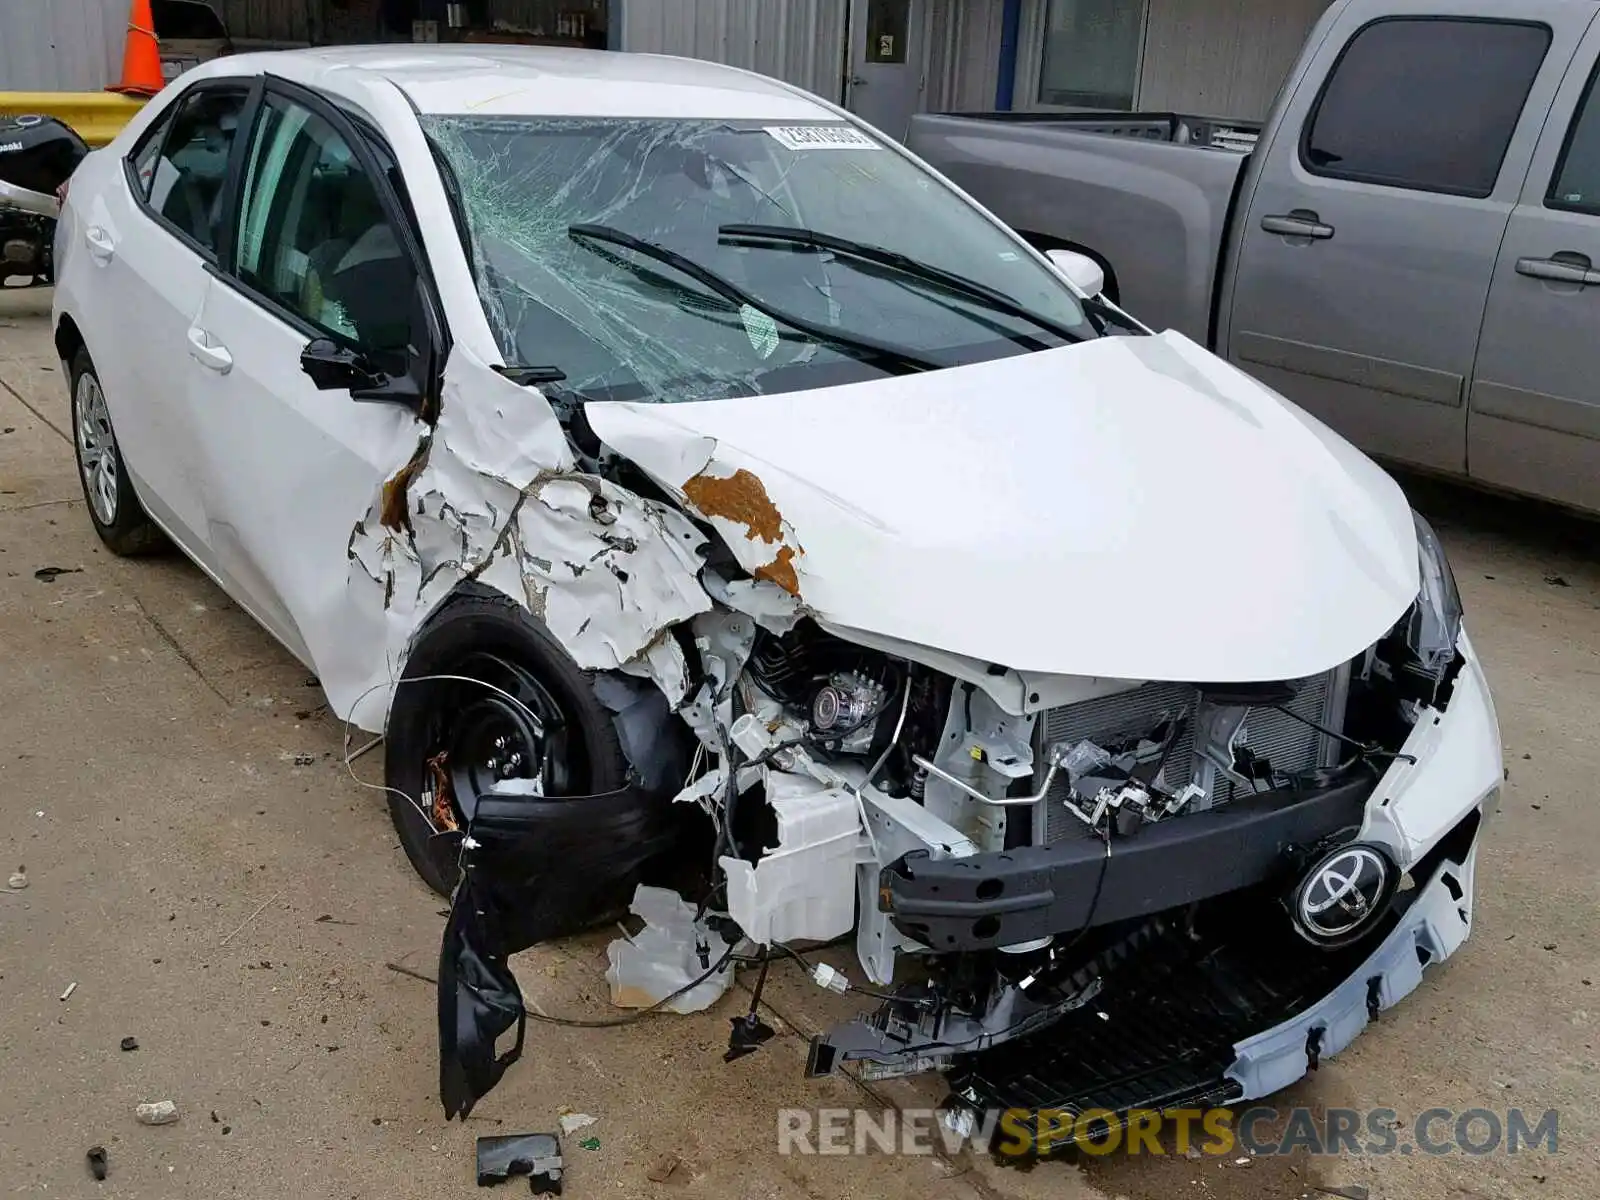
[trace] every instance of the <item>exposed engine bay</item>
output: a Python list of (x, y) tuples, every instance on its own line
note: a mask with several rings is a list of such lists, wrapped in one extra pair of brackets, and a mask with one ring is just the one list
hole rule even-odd
[[(808, 1073), (829, 1074), (849, 1062), (866, 1079), (943, 1070), (973, 1108), (990, 1101), (1104, 1107), (1115, 1099), (1238, 1098), (1240, 1089), (1219, 1083), (1234, 1041), (1293, 1014), (1334, 985), (1395, 927), (1417, 892), (1405, 854), (1362, 839), (1369, 803), (1386, 777), (1417, 765), (1416, 730), (1439, 723), (1464, 664), (1458, 599), (1430, 529), (1417, 518), (1424, 593), (1389, 633), (1353, 659), (1312, 677), (1261, 683), (1180, 683), (1058, 678), (1047, 697), (1004, 667), (942, 655), (893, 653), (829, 630), (777, 588), (713, 549), (701, 579), (716, 605), (687, 623), (685, 694), (675, 713), (691, 733), (688, 772), (665, 808), (704, 813), (710, 854), (704, 875), (681, 894), (693, 908), (693, 964), (725, 979), (736, 948), (765, 971), (770, 957), (854, 934), (861, 983), (829, 967), (806, 967), (820, 987), (872, 995), (877, 1007), (812, 1042)], [(1160, 1087), (1109, 1067), (1102, 1078), (1073, 1055), (1052, 1088), (1038, 1083), (1039, 1045), (1057, 1047), (1055, 1026), (1091, 1020), (1075, 1037), (1101, 1038), (1114, 999), (1143, 1010), (1202, 992), (1215, 997), (1208, 1035), (1179, 1035)], [(687, 848), (667, 833), (660, 791), (623, 800), (615, 812), (632, 830), (583, 823), (585, 836), (544, 830), (512, 853), (519, 877), (589, 875), (600, 866), (584, 836), (608, 846), (608, 868), (628, 877), (659, 847)], [(468, 832), (465, 894), (497, 855), (491, 819)], [(499, 991), (502, 1023), (519, 1007), (513, 980), (486, 955), (471, 960), (498, 984), (461, 991), (462, 999)], [(735, 1024), (727, 1058), (743, 1057), (770, 1036), (755, 1007)], [(1452, 868), (1468, 857), (1479, 816), (1470, 804), (1454, 825)], [(447, 1112), (465, 1112), (490, 1079), (479, 1067), (473, 1087), (445, 1081)], [(1370, 1016), (1381, 1006), (1376, 975), (1360, 1001)], [(1339, 866), (1354, 846), (1376, 874)], [(1314, 1067), (1325, 1035), (1319, 1029), (1302, 1050)], [(660, 749), (675, 736), (668, 727), (642, 740)], [(1345, 890), (1307, 900), (1327, 877)], [(999, 1048), (1023, 1040), (1031, 1047), (1006, 1060)], [(479, 915), (507, 907), (477, 900)], [(1446, 862), (1435, 845), (1428, 867)]]

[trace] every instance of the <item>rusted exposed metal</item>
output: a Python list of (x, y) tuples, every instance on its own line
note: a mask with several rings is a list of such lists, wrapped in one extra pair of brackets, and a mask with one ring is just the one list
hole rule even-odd
[(756, 579), (772, 582), (792, 595), (799, 596), (799, 580), (793, 564), (795, 556), (794, 551), (790, 546), (784, 545), (778, 551), (772, 563), (757, 568), (753, 573)]
[(407, 501), (407, 495), (411, 483), (426, 464), (431, 443), (430, 439), (424, 438), (406, 464), (383, 484), (380, 513), (380, 523), (395, 533), (412, 531)]
[(684, 494), (705, 517), (722, 517), (746, 527), (749, 537), (771, 543), (781, 543), (783, 519), (759, 478), (747, 469), (739, 468), (731, 476), (717, 477), (702, 473), (687, 481), (683, 486)]

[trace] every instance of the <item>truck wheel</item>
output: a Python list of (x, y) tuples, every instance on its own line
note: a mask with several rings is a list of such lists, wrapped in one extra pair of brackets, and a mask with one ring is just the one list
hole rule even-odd
[(392, 703), (386, 732), (385, 763), (391, 817), (402, 846), (416, 871), (435, 891), (449, 896), (459, 879), (459, 851), (466, 817), (477, 797), (506, 779), (533, 781), (528, 800), (533, 805), (543, 796), (592, 796), (622, 789), (630, 774), (611, 715), (595, 696), (589, 674), (579, 669), (555, 639), (519, 605), (499, 594), (466, 592), (447, 602), (426, 627), (407, 663)]
[(128, 475), (112, 425), (104, 391), (87, 348), (79, 346), (70, 362), (71, 408), (74, 447), (87, 508), (97, 534), (107, 547), (122, 557), (149, 554), (163, 547), (166, 539), (145, 512)]

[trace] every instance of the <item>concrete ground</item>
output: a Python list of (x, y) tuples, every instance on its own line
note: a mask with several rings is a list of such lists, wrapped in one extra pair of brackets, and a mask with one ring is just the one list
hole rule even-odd
[[(553, 1128), (563, 1107), (600, 1118), (567, 1142), (569, 1196), (1017, 1198), (1040, 1197), (1230, 1197), (1289, 1200), (1330, 1189), (1387, 1200), (1565, 1200), (1600, 1195), (1600, 1089), (1595, 1042), (1600, 977), (1600, 796), (1600, 557), (1595, 529), (1537, 508), (1418, 485), (1416, 499), (1443, 529), (1500, 710), (1510, 777), (1479, 866), (1478, 928), (1461, 953), (1281, 1103), (1394, 1108), (1406, 1122), (1429, 1107), (1559, 1110), (1559, 1153), (1327, 1159), (1084, 1158), (1018, 1171), (971, 1159), (787, 1156), (776, 1153), (776, 1109), (876, 1104), (850, 1082), (803, 1080), (804, 1035), (838, 1009), (789, 968), (775, 973), (769, 1017), (783, 1035), (757, 1055), (725, 1066), (727, 1019), (747, 1001), (737, 990), (709, 1012), (600, 1031), (531, 1026), (528, 1054), (466, 1124), (445, 1125), (437, 1100), (433, 988), (384, 964), (433, 973), (442, 904), (412, 876), (395, 844), (381, 795), (354, 782), (340, 765), (340, 731), (307, 673), (182, 557), (119, 561), (101, 548), (85, 515), (68, 436), (67, 395), (48, 337), (48, 291), (0, 290), (0, 877), (25, 867), (26, 890), (0, 889), (0, 1193), (164, 1197), (432, 1197), (471, 1194), (475, 1136)], [(518, 963), (527, 996), (549, 1013), (607, 1015), (603, 932), (532, 951)], [(157, 1129), (134, 1122), (136, 1102), (173, 1098), (182, 1120)], [(111, 1178), (93, 1184), (83, 1154), (96, 1143), (109, 1150)], [(901, 1104), (938, 1092), (904, 1083), (881, 1094)], [(682, 1160), (662, 1183), (649, 1177), (667, 1154)]]

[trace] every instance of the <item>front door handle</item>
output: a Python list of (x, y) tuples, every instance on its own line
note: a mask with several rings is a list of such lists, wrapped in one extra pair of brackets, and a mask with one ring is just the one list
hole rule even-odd
[(1297, 208), (1286, 215), (1268, 215), (1261, 218), (1260, 226), (1264, 231), (1288, 237), (1321, 240), (1331, 239), (1335, 232), (1333, 227), (1322, 222), (1316, 212)]
[(189, 354), (203, 366), (220, 374), (227, 374), (233, 366), (232, 356), (225, 346), (212, 342), (205, 330), (193, 326), (188, 330)]
[(85, 241), (93, 258), (102, 263), (108, 262), (115, 256), (115, 243), (109, 234), (104, 228), (97, 226), (89, 226), (85, 232)]
[(1517, 273), (1531, 278), (1577, 285), (1600, 285), (1600, 271), (1592, 269), (1590, 257), (1575, 252), (1563, 251), (1549, 258), (1523, 257), (1517, 260), (1515, 266)]

